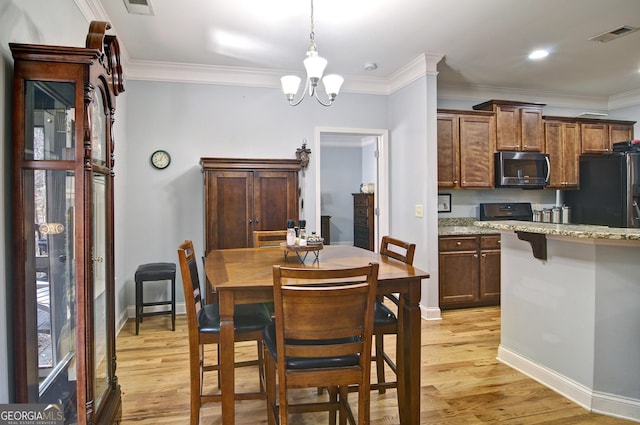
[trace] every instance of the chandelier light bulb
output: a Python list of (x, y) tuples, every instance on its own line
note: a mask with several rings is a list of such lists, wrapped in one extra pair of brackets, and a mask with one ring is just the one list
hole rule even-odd
[(344, 78), (339, 75), (335, 74), (329, 74), (322, 79), (325, 90), (327, 94), (331, 99), (335, 99), (335, 98), (339, 93), (342, 83), (343, 85)]
[(300, 77), (293, 75), (289, 75), (281, 77), (281, 83), (284, 94), (289, 98), (293, 99), (298, 90), (301, 81)]

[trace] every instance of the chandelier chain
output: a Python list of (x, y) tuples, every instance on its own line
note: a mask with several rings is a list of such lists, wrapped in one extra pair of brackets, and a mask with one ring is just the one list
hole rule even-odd
[(315, 45), (315, 41), (314, 24), (314, 11), (313, 0), (311, 0), (311, 6), (310, 11), (311, 9), (310, 18), (310, 29), (311, 27), (310, 36), (310, 41), (312, 45)]

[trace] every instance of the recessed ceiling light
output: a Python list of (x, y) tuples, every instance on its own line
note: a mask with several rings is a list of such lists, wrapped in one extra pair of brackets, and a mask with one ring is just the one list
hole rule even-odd
[(545, 58), (550, 53), (546, 50), (540, 49), (541, 50), (536, 50), (530, 53), (528, 57), (529, 59), (533, 60), (537, 60)]

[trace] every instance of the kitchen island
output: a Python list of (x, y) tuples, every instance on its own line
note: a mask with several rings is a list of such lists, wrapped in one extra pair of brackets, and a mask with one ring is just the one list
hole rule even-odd
[(501, 340), (497, 359), (528, 375), (593, 412), (640, 421), (640, 229), (619, 229), (600, 226), (568, 225), (513, 221), (477, 221), (473, 225), (501, 232), (501, 315)]

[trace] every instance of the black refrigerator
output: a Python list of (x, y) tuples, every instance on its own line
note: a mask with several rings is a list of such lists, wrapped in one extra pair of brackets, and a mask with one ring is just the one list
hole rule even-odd
[(580, 190), (564, 191), (564, 202), (571, 207), (571, 223), (581, 224), (602, 225), (623, 228), (640, 227), (640, 208), (638, 204), (640, 196), (640, 152), (622, 152), (605, 155), (585, 155), (580, 157)]

